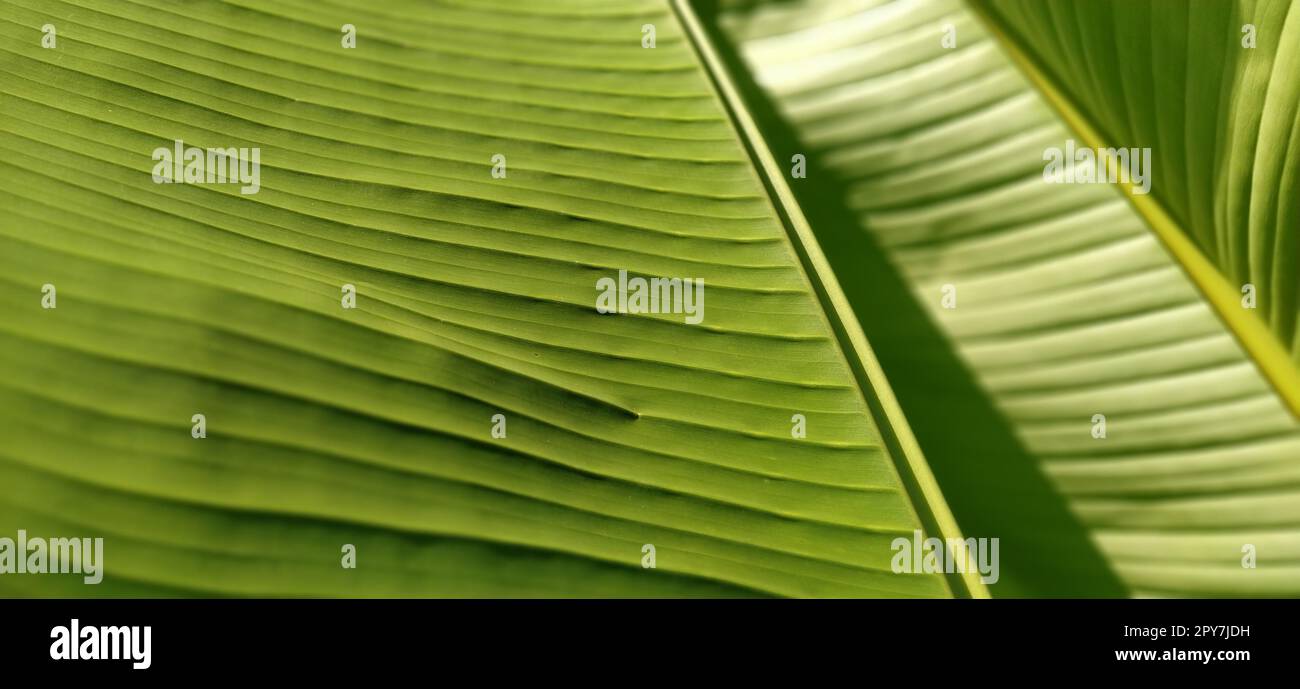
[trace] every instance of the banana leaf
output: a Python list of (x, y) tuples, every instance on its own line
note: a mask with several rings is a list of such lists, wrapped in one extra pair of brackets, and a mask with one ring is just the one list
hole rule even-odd
[[(672, 7), (656, 0), (454, 1), (445, 2), (5, 0), (0, 6), (0, 339), (0, 536), (103, 537), (105, 579), (96, 586), (67, 575), (0, 575), (0, 595), (513, 596), (985, 596), (969, 574), (893, 572), (891, 542), (902, 536), (960, 537), (873, 355), (817, 247), (804, 241), (731, 118)], [(698, 324), (677, 313), (598, 313), (598, 284), (619, 276), (701, 279), (708, 294)], [(260, 179), (255, 194), (228, 184), (157, 183), (155, 151), (172, 147), (259, 149)]]

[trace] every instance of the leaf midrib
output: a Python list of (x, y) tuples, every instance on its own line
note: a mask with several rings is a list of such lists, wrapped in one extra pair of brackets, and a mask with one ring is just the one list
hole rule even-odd
[[(1260, 317), (1240, 306), (1240, 294), (1196, 245), (1188, 234), (1153, 194), (1136, 194), (1132, 183), (1117, 182), (1115, 186), (1162, 244), (1234, 337), (1293, 416), (1300, 419), (1300, 373), (1290, 356)], [(1047, 72), (1039, 67), (1009, 27), (980, 0), (967, 0), (968, 4), (990, 34), (994, 35), (1009, 57), (1066, 125), (1089, 148), (1104, 148), (1106, 140), (1100, 127), (1093, 123)]]

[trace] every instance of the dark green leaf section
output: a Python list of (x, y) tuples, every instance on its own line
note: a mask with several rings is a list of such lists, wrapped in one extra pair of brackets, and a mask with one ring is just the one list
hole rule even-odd
[[(766, 194), (671, 11), (659, 1), (423, 2), (4, 0), (0, 5), (0, 457), (0, 535), (104, 536), (107, 578), (100, 589), (59, 576), (0, 576), (0, 593), (32, 595), (638, 595), (946, 596), (941, 576), (892, 574), (890, 542), (919, 523), (841, 350)], [(176, 139), (198, 147), (260, 147), (261, 191), (242, 197), (234, 186), (153, 184), (151, 152)], [(705, 279), (704, 323), (687, 326), (681, 314), (598, 315), (595, 282), (622, 269), (634, 275)], [(340, 568), (340, 547), (356, 544), (358, 569)], [(206, 414), (208, 438), (190, 438), (191, 415)], [(358, 27), (357, 49), (340, 48), (343, 24)], [(358, 287), (357, 309), (339, 306), (344, 283)], [(42, 49), (40, 26), (57, 26), (57, 49)], [(57, 309), (40, 308), (44, 284), (57, 286)], [(808, 438), (791, 438), (793, 414), (806, 415)], [(644, 544), (655, 545), (657, 569), (642, 569)], [(657, 48), (641, 48), (644, 24), (655, 25)], [(491, 437), (494, 414), (507, 417), (507, 437)], [(506, 179), (489, 174), (496, 154), (507, 158)]]

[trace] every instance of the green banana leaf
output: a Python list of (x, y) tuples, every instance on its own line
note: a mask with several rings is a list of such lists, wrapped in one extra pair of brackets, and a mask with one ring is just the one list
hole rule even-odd
[(998, 0), (979, 6), (1011, 45), (1031, 58), (1057, 106), (1078, 110), (1077, 116), (1106, 140), (1151, 149), (1156, 168), (1164, 171), (1152, 195), (1177, 232), (1189, 239), (1235, 288), (1247, 283), (1257, 287), (1257, 313), (1264, 318), (1292, 360), (1300, 360), (1300, 340), (1296, 321), (1300, 306), (1299, 247), (1294, 229), (1300, 222), (1300, 157), (1296, 144), (1300, 125), (1300, 10), (1292, 0), (1160, 3), (1103, 1), (1081, 4)]
[[(1168, 3), (911, 0), (575, 0), (309, 1), (0, 0), (0, 349), (0, 536), (104, 537), (104, 583), (87, 586), (75, 575), (0, 575), (0, 595), (613, 596), (986, 596), (979, 575), (894, 573), (896, 537), (1001, 538), (1003, 559), (993, 595), (1300, 595), (1300, 376), (1296, 376), (1296, 153), (1300, 16), (1288, 2)], [(1087, 146), (1151, 147), (1154, 161), (1151, 195), (1103, 185), (1045, 185), (1042, 152), (1070, 139)], [(199, 148), (258, 147), (264, 166), (256, 195), (225, 185), (154, 184), (152, 151), (178, 140)], [(678, 313), (598, 314), (601, 279), (631, 276), (699, 278), (708, 287), (699, 324)], [(1241, 309), (1239, 285), (1257, 287), (1259, 308)], [(793, 155), (806, 156), (807, 177), (790, 176)]]
[[(901, 596), (986, 595), (972, 576), (892, 572), (895, 537), (960, 537), (874, 358), (819, 251), (791, 221), (799, 212), (773, 193), (670, 5), (656, 0), (452, 1), (448, 2), (1, 0), (0, 13), (0, 225), (0, 536), (103, 537), (105, 579), (97, 586), (60, 574), (0, 575), (0, 595)], [(192, 147), (260, 147), (260, 191), (245, 196), (236, 185), (155, 184), (153, 151), (179, 140)], [(619, 274), (704, 279), (704, 321), (687, 324), (681, 314), (598, 314), (597, 281)], [(356, 28), (356, 48), (343, 47), (347, 24)], [(345, 308), (345, 285), (355, 286), (355, 308)]]
[[(1289, 351), (1295, 352), (1296, 275), (1297, 111), (1300, 12), (1289, 2), (959, 2), (955, 0), (805, 0), (766, 2), (695, 2), (778, 160), (807, 156), (807, 176), (790, 182), (876, 351), (965, 534), (1003, 537), (1003, 575), (992, 595), (1300, 596), (1300, 426), (1286, 404), (1298, 381)], [(1045, 150), (1076, 139), (1079, 145), (1153, 149), (1150, 200), (1111, 185), (1047, 184), (1043, 177)], [(1237, 285), (1253, 280), (1276, 341), (1255, 312), (1242, 309)], [(1251, 19), (1260, 27), (1257, 47), (1243, 49), (1238, 27)], [(1096, 415), (1105, 415), (1105, 437), (1098, 437)]]

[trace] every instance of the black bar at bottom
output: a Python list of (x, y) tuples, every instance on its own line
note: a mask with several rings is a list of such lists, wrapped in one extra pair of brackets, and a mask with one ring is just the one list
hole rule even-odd
[[(624, 677), (675, 683), (697, 673), (774, 678), (774, 674), (850, 672), (861, 680), (885, 680), (884, 668), (935, 678), (1038, 676), (1049, 668), (1063, 679), (1077, 673), (1184, 675), (1218, 670), (1240, 676), (1283, 670), (1297, 658), (1295, 623), (1300, 601), (1220, 600), (768, 601), (510, 601), (406, 600), (0, 600), (0, 663), (48, 679), (70, 674), (239, 679), (281, 674), (295, 679), (392, 676), (461, 676), (486, 680), (517, 673), (539, 677), (555, 672), (613, 683)], [(124, 659), (72, 659), (70, 649), (57, 645), (64, 628), (70, 643), (74, 619), (82, 645), (90, 654), (113, 655), (113, 639), (135, 643), (117, 652)], [(149, 627), (148, 659), (142, 651), (145, 626)], [(100, 633), (103, 627), (137, 627), (136, 634), (118, 629)]]

